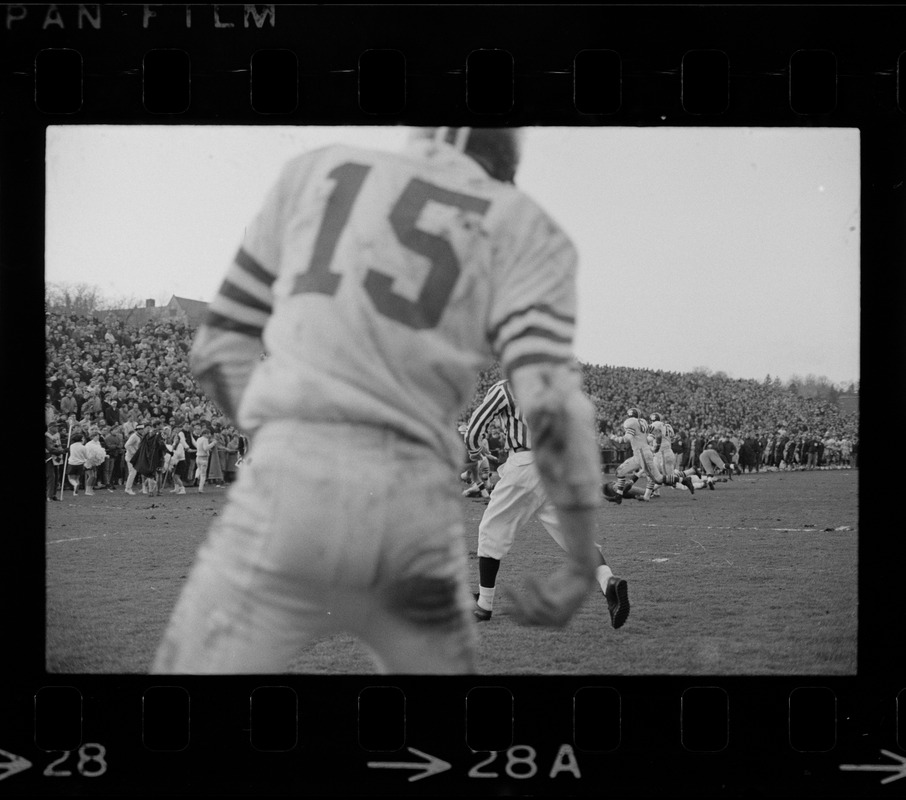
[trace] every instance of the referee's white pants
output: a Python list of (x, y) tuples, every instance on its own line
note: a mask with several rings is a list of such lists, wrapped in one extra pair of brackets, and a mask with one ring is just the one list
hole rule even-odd
[(461, 500), (453, 468), (424, 445), (403, 440), (389, 430), (368, 426), (282, 422), (262, 426), (253, 442), (254, 455), (240, 471), (221, 516), (214, 521), (173, 614), (154, 662), (152, 672), (225, 674), (282, 672), (313, 639), (341, 631), (353, 634), (370, 649), (380, 671), (395, 673), (462, 673), (474, 671), (475, 624), (471, 618)]
[(498, 467), (499, 482), (495, 486), (479, 525), (477, 556), (502, 560), (512, 547), (517, 532), (535, 515), (558, 545), (566, 551), (565, 539), (562, 534), (554, 505), (549, 501), (534, 463), (534, 456), (531, 450), (510, 454), (506, 462)]

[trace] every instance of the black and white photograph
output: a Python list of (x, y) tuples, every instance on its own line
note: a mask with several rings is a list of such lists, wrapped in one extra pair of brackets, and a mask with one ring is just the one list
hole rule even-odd
[(108, 674), (856, 676), (859, 653), (860, 130), (848, 127), (501, 127), (132, 125), (49, 125), (45, 181), (46, 572), (45, 667), (52, 674)]

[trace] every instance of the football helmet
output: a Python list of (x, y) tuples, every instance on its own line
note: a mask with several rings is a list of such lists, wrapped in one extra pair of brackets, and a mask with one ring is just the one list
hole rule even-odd
[(414, 129), (411, 139), (429, 139), (452, 146), (471, 157), (494, 179), (508, 183), (513, 183), (520, 159), (523, 134), (522, 130), (517, 128), (430, 127)]
[(629, 407), (626, 412), (628, 418), (629, 417), (640, 418), (640, 410), (634, 407)]
[(652, 413), (650, 416), (650, 420), (652, 423), (657, 422), (662, 420), (661, 414), (657, 413)]

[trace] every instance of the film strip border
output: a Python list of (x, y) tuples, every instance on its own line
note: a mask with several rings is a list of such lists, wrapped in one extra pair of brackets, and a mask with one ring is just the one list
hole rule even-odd
[[(3, 7), (2, 113), (22, 119), (55, 122), (179, 121), (344, 122), (363, 124), (428, 117), (492, 123), (599, 124), (650, 122), (721, 125), (745, 118), (783, 124), (848, 124), (902, 116), (906, 107), (906, 44), (898, 34), (906, 15), (902, 7), (862, 8), (854, 29), (852, 8), (825, 6), (810, 14), (759, 7), (482, 7), (428, 7), (241, 5), (9, 5)], [(871, 48), (854, 32), (871, 30)]]
[[(873, 128), (863, 154), (875, 178), (903, 167), (902, 149), (892, 150), (904, 123), (905, 9), (891, 6), (853, 10), (826, 6), (813, 12), (763, 8), (487, 7), (479, 13), (452, 7), (126, 6), (10, 4), (0, 9), (0, 121), (30, 134), (48, 124), (127, 123), (377, 124), (435, 122), (486, 124), (851, 125)], [(199, 786), (248, 794), (263, 784), (312, 793), (418, 794), (426, 791), (597, 794), (607, 791), (644, 795), (669, 786), (695, 786), (703, 795), (853, 793), (888, 796), (906, 783), (902, 662), (888, 662), (886, 618), (860, 614), (860, 678), (743, 679), (478, 678), (437, 681), (286, 676), (270, 679), (161, 680), (143, 676), (29, 676), (11, 681), (0, 697), (0, 788), (67, 794), (117, 786), (177, 791)], [(865, 208), (866, 257), (892, 251), (871, 230), (902, 230), (886, 204), (878, 215)], [(860, 573), (872, 574), (881, 557), (861, 549)], [(872, 587), (863, 580), (860, 604)]]
[[(147, 790), (181, 789), (204, 776), (205, 791), (240, 789), (265, 781), (270, 787), (304, 786), (307, 793), (341, 794), (355, 786), (369, 794), (498, 791), (513, 794), (599, 795), (603, 789), (644, 795), (681, 779), (704, 796), (775, 793), (778, 789), (806, 795), (832, 785), (843, 794), (863, 796), (906, 777), (906, 689), (895, 698), (865, 695), (858, 702), (842, 680), (777, 680), (768, 698), (750, 693), (739, 681), (665, 679), (642, 690), (631, 682), (572, 678), (540, 685), (526, 678), (477, 678), (440, 681), (363, 678), (344, 681), (344, 692), (335, 693), (324, 679), (283, 677), (275, 680), (237, 678), (211, 686), (192, 679), (162, 681), (146, 678), (126, 689), (71, 680), (69, 685), (42, 686), (20, 697), (15, 710), (33, 719), (33, 743), (18, 750), (5, 743), (0, 764), (0, 781), (22, 772), (18, 784), (64, 789), (128, 785), (136, 773)], [(891, 749), (876, 746), (878, 730), (888, 734)]]

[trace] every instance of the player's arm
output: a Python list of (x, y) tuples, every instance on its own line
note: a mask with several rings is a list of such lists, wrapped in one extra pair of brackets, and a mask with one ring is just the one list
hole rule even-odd
[(272, 312), (273, 300), (272, 285), (276, 279), (280, 256), (281, 229), (286, 215), (287, 198), (291, 193), (291, 170), (287, 168), (268, 196), (264, 206), (247, 231), (242, 244), (233, 260), (198, 332), (189, 356), (191, 369), (204, 390), (231, 422), (235, 423), (240, 401), (254, 369), (264, 351), (263, 330)]
[(501, 244), (493, 273), (495, 281), (488, 337), (528, 425), (534, 461), (550, 500), (555, 503), (568, 557), (567, 566), (545, 579), (528, 582), (527, 591), (516, 599), (517, 615), (522, 623), (564, 626), (588, 594), (600, 557), (593, 540), (595, 515), (600, 503), (600, 459), (596, 443), (593, 406), (581, 389), (581, 373), (574, 370), (573, 343), (575, 329), (577, 253), (565, 233), (542, 211), (523, 196), (514, 196), (514, 205), (505, 216), (507, 228), (499, 234)]
[(264, 324), (255, 325), (237, 320), (235, 315), (219, 313), (211, 309), (205, 322), (199, 330), (190, 353), (190, 367), (205, 392), (231, 422), (235, 422), (240, 401), (263, 348), (261, 337)]
[(541, 363), (514, 369), (510, 378), (513, 391), (524, 412), (531, 434), (535, 463), (549, 497), (556, 507), (568, 558), (567, 566), (544, 581), (533, 579), (527, 582), (527, 592), (517, 600), (517, 615), (523, 623), (560, 626), (565, 625), (586, 597), (593, 582), (595, 569), (600, 564), (599, 553), (594, 542), (595, 513), (600, 504), (600, 459), (594, 434), (595, 408), (582, 391), (579, 374), (566, 364)]

